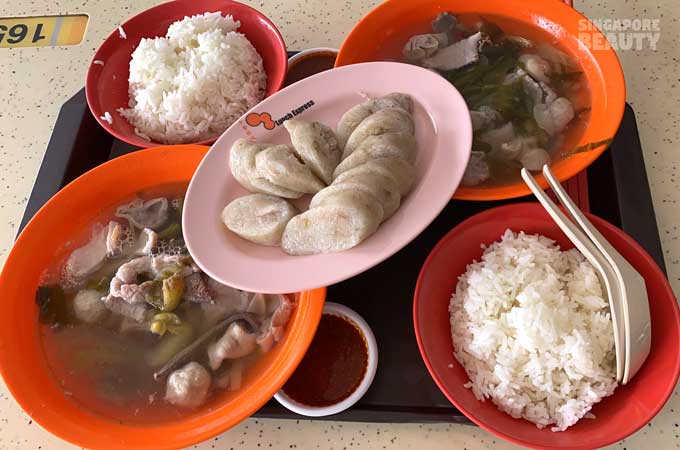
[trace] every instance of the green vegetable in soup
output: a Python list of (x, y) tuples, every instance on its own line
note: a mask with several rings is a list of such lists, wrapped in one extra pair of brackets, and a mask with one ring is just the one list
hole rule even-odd
[(608, 146), (613, 142), (613, 138), (592, 142), (587, 143), (581, 146), (579, 146), (567, 152), (562, 153), (562, 158), (566, 158), (575, 154), (589, 151), (593, 150), (602, 146)]
[(472, 147), (472, 151), (490, 152), (492, 150), (492, 146), (486, 142), (479, 140), (477, 136), (476, 135), (473, 139)]
[(95, 277), (91, 278), (86, 281), (85, 288), (95, 290), (99, 292), (104, 293), (108, 292), (112, 276), (106, 277)]
[(517, 120), (513, 121), (513, 126), (520, 136), (536, 137), (538, 145), (543, 148), (549, 144), (550, 136), (543, 129), (538, 126), (533, 116), (527, 117), (521, 120)]
[(177, 264), (171, 264), (165, 267), (162, 271), (160, 275), (161, 279), (164, 279), (169, 278), (173, 276), (178, 272), (184, 268), (187, 267), (183, 264), (179, 263)]
[(185, 282), (183, 277), (179, 273), (163, 280), (162, 285), (163, 307), (163, 311), (172, 311), (179, 305), (185, 288)]
[(176, 211), (178, 211), (178, 214), (181, 222), (181, 218), (183, 210), (183, 205), (184, 199), (180, 197), (175, 199), (176, 203)]
[(36, 293), (36, 303), (39, 309), (39, 322), (54, 325), (61, 325), (69, 323), (71, 316), (64, 291), (60, 286), (56, 285), (39, 286)]
[(145, 295), (144, 300), (150, 305), (156, 309), (161, 310), (163, 309), (164, 305), (162, 294), (162, 280), (150, 280), (151, 287)]
[(555, 91), (561, 95), (564, 95), (566, 91), (570, 89), (577, 81), (581, 79), (583, 72), (581, 71), (571, 71), (564, 68), (562, 71), (554, 72), (550, 74), (550, 83), (552, 87)]
[(171, 313), (161, 313), (155, 315), (150, 325), (149, 330), (153, 333), (162, 336), (168, 331), (174, 334), (176, 334), (181, 331), (180, 325), (182, 325), (182, 322), (178, 315)]
[(82, 368), (87, 368), (103, 365), (117, 365), (123, 362), (125, 355), (118, 349), (113, 349), (103, 345), (97, 345), (95, 348), (77, 351), (73, 357), (73, 363), (75, 367)]
[(168, 327), (168, 331), (172, 331), (163, 336), (160, 341), (150, 352), (147, 359), (149, 366), (156, 368), (163, 366), (167, 362), (176, 354), (178, 353), (191, 343), (194, 335), (194, 331), (190, 324), (182, 322), (178, 325), (172, 325), (172, 328)]
[(164, 229), (158, 233), (158, 239), (165, 240), (163, 239), (168, 239), (182, 237), (182, 229), (180, 223), (172, 223)]

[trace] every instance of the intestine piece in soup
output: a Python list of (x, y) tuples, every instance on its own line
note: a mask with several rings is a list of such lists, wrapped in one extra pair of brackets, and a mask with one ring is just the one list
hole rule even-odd
[[(180, 255), (160, 255), (155, 257), (149, 256), (141, 256), (133, 259), (121, 265), (112, 279), (110, 285), (110, 294), (129, 303), (143, 303), (159, 289), (158, 279), (164, 275), (175, 274), (182, 277), (187, 277), (199, 269), (193, 266), (189, 257)], [(140, 275), (149, 279), (139, 283)]]
[(208, 278), (207, 283), (208, 288), (214, 293), (214, 298), (212, 301), (200, 303), (200, 306), (203, 312), (205, 322), (209, 326), (213, 325), (230, 315), (242, 311), (246, 311), (250, 302), (251, 294), (222, 284), (212, 279)]
[(257, 315), (263, 317), (267, 316), (267, 298), (265, 294), (260, 293), (256, 293), (252, 295), (246, 311)]
[(533, 111), (534, 117), (538, 125), (551, 136), (553, 136), (563, 131), (575, 116), (575, 112), (572, 104), (566, 97), (560, 97), (549, 104), (538, 104), (534, 106)]
[(528, 74), (537, 81), (548, 83), (550, 80), (551, 67), (548, 61), (535, 54), (523, 54), (519, 56), (518, 60), (523, 66)]
[(551, 159), (549, 153), (545, 150), (541, 148), (530, 148), (523, 151), (519, 158), (519, 160), (523, 167), (524, 167), (531, 171), (538, 171), (542, 170), (543, 166), (550, 163)]
[(164, 197), (161, 197), (146, 201), (140, 199), (136, 199), (129, 203), (118, 207), (115, 216), (126, 219), (135, 227), (140, 229), (147, 228), (156, 229), (165, 223), (168, 218), (168, 200)]
[(108, 229), (106, 241), (107, 251), (107, 258), (112, 259), (135, 255), (135, 256), (150, 255), (158, 242), (158, 234), (153, 230), (149, 228), (142, 229), (136, 237), (135, 230), (131, 225), (112, 221), (108, 225)]
[(432, 56), (423, 60), (422, 63), (424, 67), (444, 71), (448, 71), (457, 69), (479, 61), (479, 49), (480, 45), (483, 40), (483, 36), (481, 31), (471, 36), (439, 50)]
[(461, 183), (464, 186), (475, 186), (489, 179), (491, 175), (485, 152), (473, 151), (467, 166), (466, 167)]
[(510, 142), (516, 139), (516, 133), (512, 122), (508, 122), (500, 127), (483, 132), (480, 136), (480, 141), (487, 143), (492, 147), (492, 151), (500, 151), (502, 144)]
[(84, 245), (73, 251), (69, 256), (64, 266), (64, 274), (67, 284), (76, 284), (100, 268), (106, 259), (107, 249), (106, 240), (108, 229), (100, 225), (96, 225), (93, 230), (91, 239)]
[(236, 359), (241, 358), (250, 354), (257, 348), (257, 334), (249, 332), (241, 322), (236, 322), (231, 324), (222, 337), (208, 346), (207, 351), (210, 366), (212, 370), (217, 370), (225, 359)]
[(120, 298), (109, 294), (101, 299), (102, 301), (109, 310), (114, 313), (134, 320), (137, 322), (145, 322), (152, 319), (155, 311), (149, 307), (146, 303), (141, 303), (131, 304)]
[(410, 38), (404, 46), (402, 50), (402, 54), (407, 60), (414, 61), (419, 61), (435, 54), (439, 49), (447, 46), (449, 42), (447, 33), (437, 33), (435, 34), (425, 34), (415, 35)]
[(185, 278), (185, 286), (183, 294), (183, 299), (190, 302), (199, 303), (211, 302), (215, 300), (215, 292), (208, 286), (208, 277), (204, 274), (200, 272), (195, 272)]
[(269, 305), (276, 305), (273, 312), (261, 326), (259, 335), (257, 337), (257, 343), (261, 349), (265, 352), (269, 351), (275, 343), (280, 341), (283, 337), (285, 333), (285, 328), (291, 317), (296, 305), (294, 297), (289, 294), (276, 294), (274, 295), (269, 295)]
[(496, 110), (491, 107), (486, 105), (482, 105), (476, 110), (471, 110), (470, 113), (473, 131), (477, 131), (491, 127), (499, 121), (501, 120), (501, 116)]

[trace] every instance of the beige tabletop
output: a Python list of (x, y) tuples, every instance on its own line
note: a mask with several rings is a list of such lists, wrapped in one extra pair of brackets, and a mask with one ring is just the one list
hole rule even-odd
[[(20, 0), (0, 1), (0, 17), (47, 14), (86, 13), (91, 17), (86, 37), (81, 46), (44, 48), (0, 49), (0, 265), (10, 249), (61, 104), (82, 88), (88, 61), (103, 38), (128, 17), (155, 4), (158, 0), (63, 0), (51, 2)], [(618, 52), (624, 67), (628, 91), (627, 99), (636, 111), (668, 274), (676, 293), (680, 293), (680, 244), (677, 225), (680, 209), (680, 187), (677, 113), (680, 109), (680, 53), (677, 42), (680, 32), (680, 3), (675, 0), (599, 0), (575, 5), (591, 19), (658, 19), (660, 38), (654, 49), (649, 40), (640, 41), (642, 47)], [(231, 430), (194, 448), (205, 449), (327, 449), (374, 448), (454, 449), (513, 448), (474, 426), (443, 424), (379, 424), (249, 419)], [(375, 0), (258, 0), (245, 0), (273, 20), (282, 32), (289, 49), (302, 49), (312, 46), (338, 46), (357, 20), (379, 2)], [(44, 431), (20, 409), (0, 381), (0, 449), (64, 449), (73, 447)], [(672, 398), (656, 418), (636, 434), (612, 447), (619, 449), (662, 449), (680, 448), (680, 400), (677, 388)]]

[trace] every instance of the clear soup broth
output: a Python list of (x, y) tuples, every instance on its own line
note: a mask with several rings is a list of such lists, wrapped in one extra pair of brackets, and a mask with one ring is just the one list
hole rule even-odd
[(46, 270), (35, 298), (41, 311), (38, 323), (41, 345), (46, 363), (55, 381), (69, 398), (91, 412), (125, 423), (146, 423), (177, 419), (221, 402), (240, 389), (245, 379), (263, 369), (257, 362), (281, 339), (295, 303), (291, 296), (252, 294), (221, 285), (201, 272), (188, 255), (182, 236), (181, 213), (186, 184), (159, 186), (103, 210), (99, 218), (74, 241), (64, 244), (63, 257)]
[[(474, 139), (472, 158), (462, 185), (481, 187), (511, 184), (520, 180), (520, 169), (524, 166), (536, 172), (545, 163), (554, 162), (586, 149), (578, 147), (589, 120), (591, 99), (586, 79), (579, 64), (562, 49), (556, 39), (544, 30), (501, 17), (466, 14), (450, 14), (451, 20), (438, 16), (430, 22), (393, 32), (379, 50), (377, 59), (411, 63), (435, 70), (450, 81), (461, 93), (472, 111), (489, 113), (473, 116)], [(446, 54), (447, 46), (467, 47), (468, 56), (472, 52), (478, 55), (467, 59), (459, 54)], [(513, 132), (507, 132), (509, 123)]]

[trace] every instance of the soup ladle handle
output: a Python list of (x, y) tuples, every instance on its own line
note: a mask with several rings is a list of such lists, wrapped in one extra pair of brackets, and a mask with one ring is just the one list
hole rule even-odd
[(173, 371), (185, 362), (195, 351), (221, 332), (223, 332), (233, 323), (239, 321), (243, 321), (247, 323), (253, 331), (257, 331), (259, 327), (256, 314), (244, 312), (240, 312), (232, 315), (221, 321), (205, 332), (198, 338), (176, 354), (165, 364), (157, 371), (153, 374), (154, 380), (158, 381), (162, 379), (169, 373)]

